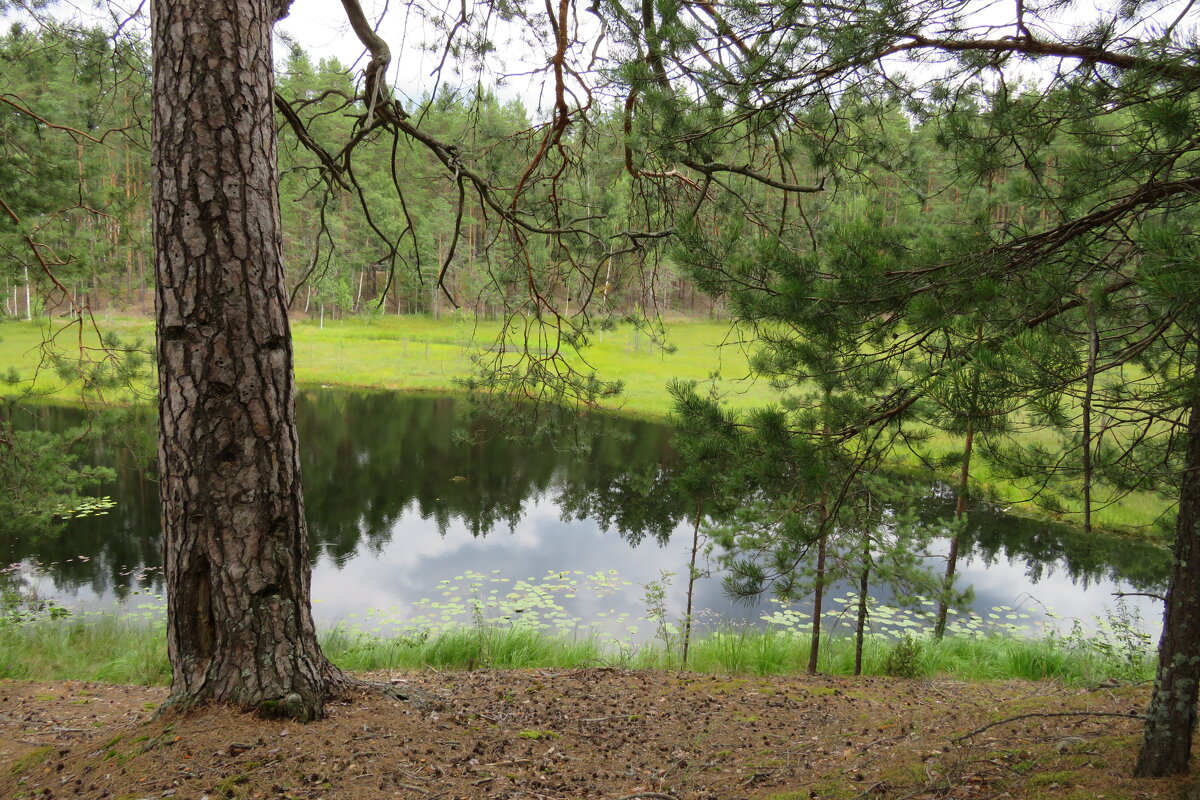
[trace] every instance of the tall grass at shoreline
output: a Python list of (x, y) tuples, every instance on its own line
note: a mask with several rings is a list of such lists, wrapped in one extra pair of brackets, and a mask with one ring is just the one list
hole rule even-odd
[[(447, 670), (547, 668), (561, 669), (604, 666), (638, 669), (677, 669), (721, 675), (793, 675), (803, 673), (807, 664), (808, 638), (793, 631), (720, 629), (695, 638), (686, 668), (678, 662), (677, 650), (656, 642), (639, 645), (614, 643), (600, 638), (551, 634), (527, 628), (485, 625), (449, 628), (430, 633), (382, 637), (335, 628), (321, 634), (323, 648), (334, 663), (353, 671), (442, 669)], [(949, 636), (939, 642), (923, 634), (899, 640), (873, 636), (864, 642), (864, 674), (917, 678), (942, 677), (963, 680), (1052, 680), (1068, 685), (1096, 684), (1107, 681), (1144, 681), (1153, 677), (1153, 658), (1148, 651), (1122, 651), (1089, 637), (1053, 636), (1033, 639), (994, 633), (986, 636)], [(85, 680), (124, 684), (165, 685), (171, 680), (162, 621), (121, 617), (113, 613), (82, 619), (49, 619), (0, 626), (0, 678), (43, 680)], [(851, 675), (854, 661), (854, 639), (844, 634), (825, 637), (819, 672), (835, 675)]]
[[(811, 615), (805, 608), (774, 598), (755, 624), (697, 620), (687, 663), (681, 661), (683, 627), (653, 590), (665, 591), (669, 575), (645, 585), (643, 616), (623, 604), (634, 585), (615, 570), (550, 570), (543, 577), (508, 578), (497, 569), (487, 573), (471, 570), (437, 582), (437, 594), (405, 605), (348, 614), (345, 621), (319, 632), (323, 648), (333, 662), (350, 671), (445, 669), (566, 669), (590, 666), (675, 670), (728, 675), (791, 675), (807, 669)], [(1153, 676), (1151, 641), (1138, 612), (1121, 601), (1088, 623), (1076, 618), (1064, 620), (1044, 605), (1035, 617), (1031, 609), (1001, 605), (988, 610), (956, 609), (944, 640), (932, 638), (933, 600), (917, 597), (902, 607), (870, 599), (862, 659), (864, 674), (914, 678), (949, 677), (962, 680), (1045, 679), (1073, 685), (1115, 680), (1142, 681)], [(154, 685), (169, 681), (165, 639), (166, 606), (162, 595), (149, 591), (134, 608), (95, 612), (65, 608), (17, 589), (0, 596), (0, 678), (51, 680), (76, 679)], [(854, 674), (856, 594), (832, 597), (819, 662), (820, 672), (837, 675)], [(581, 616), (571, 608), (575, 598), (610, 599), (611, 609)]]
[(110, 613), (84, 618), (41, 619), (22, 623), (6, 623), (0, 626), (0, 678), (40, 680), (90, 680), (116, 684), (163, 685), (170, 683), (171, 671), (167, 657), (165, 626), (162, 621), (128, 617)]

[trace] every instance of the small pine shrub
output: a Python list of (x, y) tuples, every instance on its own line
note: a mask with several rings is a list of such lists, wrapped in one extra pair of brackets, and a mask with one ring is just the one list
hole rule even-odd
[(883, 670), (886, 675), (904, 678), (915, 678), (921, 673), (921, 666), (922, 646), (921, 642), (909, 635), (904, 635), (891, 646), (884, 659)]

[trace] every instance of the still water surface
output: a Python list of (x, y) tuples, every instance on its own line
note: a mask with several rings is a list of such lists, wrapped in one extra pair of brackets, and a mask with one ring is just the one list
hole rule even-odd
[[(468, 624), (476, 612), (489, 618), (538, 619), (564, 630), (602, 631), (618, 637), (645, 638), (654, 632), (645, 618), (644, 584), (674, 572), (667, 593), (668, 613), (682, 614), (691, 530), (684, 504), (669, 498), (673, 457), (667, 428), (646, 422), (613, 419), (603, 436), (581, 448), (577, 443), (537, 446), (486, 436), (472, 445), (453, 435), (463, 425), (453, 398), (322, 390), (301, 393), (298, 405), (307, 509), (313, 552), (314, 610), (318, 623), (383, 633), (452, 618)], [(960, 582), (974, 586), (976, 614), (1021, 615), (1021, 624), (1049, 623), (1045, 611), (1054, 608), (1060, 628), (1077, 618), (1090, 625), (1114, 606), (1114, 592), (1162, 592), (1169, 558), (1163, 550), (1136, 542), (1079, 534), (1063, 526), (1020, 519), (985, 509), (973, 512)], [(0, 559), (16, 564), (39, 593), (79, 609), (121, 608), (161, 614), (157, 488), (128, 449), (114, 442), (96, 450), (95, 459), (117, 469), (117, 478), (98, 492), (118, 502), (108, 515), (71, 520), (54, 536), (0, 535)], [(724, 595), (718, 573), (698, 583), (695, 602), (702, 622), (757, 622), (776, 606), (736, 604)], [(1154, 600), (1135, 596), (1126, 601), (1153, 636), (1162, 612)], [(41, 423), (59, 429), (74, 422), (77, 411), (45, 408)], [(950, 504), (934, 492), (922, 512), (931, 517), (952, 513)], [(941, 569), (936, 542), (929, 568)]]

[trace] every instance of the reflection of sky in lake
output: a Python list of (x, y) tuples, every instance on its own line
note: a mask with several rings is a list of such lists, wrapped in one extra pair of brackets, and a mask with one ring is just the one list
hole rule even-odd
[[(645, 621), (644, 584), (659, 579), (661, 571), (674, 572), (666, 599), (670, 618), (678, 618), (684, 613), (691, 526), (681, 525), (668, 545), (647, 540), (634, 547), (591, 521), (563, 521), (552, 501), (542, 499), (528, 504), (522, 522), (511, 533), (506, 527), (479, 538), (472, 537), (462, 522), (454, 521), (442, 537), (433, 521), (421, 519), (411, 508), (394, 530), (393, 538), (376, 553), (357, 552), (340, 565), (324, 554), (315, 557), (313, 585), (314, 609), (319, 624), (387, 630), (391, 625), (380, 621), (379, 617), (400, 625), (423, 611), (413, 605), (423, 597), (442, 601), (440, 581), (455, 579), (469, 571), (508, 579), (505, 590), (516, 580), (540, 581), (561, 571), (590, 573), (616, 570), (622, 585), (618, 592), (602, 597), (580, 590), (573, 599), (559, 592), (557, 598), (569, 616), (593, 622), (625, 612), (645, 637), (654, 627)], [(985, 614), (995, 606), (1009, 606), (1031, 616), (1021, 623), (1049, 622), (1045, 610), (1055, 610), (1061, 628), (1077, 618), (1090, 628), (1116, 604), (1112, 593), (1123, 590), (1118, 583), (1100, 578), (1083, 587), (1072, 582), (1065, 568), (1045, 568), (1037, 582), (1031, 582), (1026, 564), (997, 559), (986, 566), (981, 559), (968, 557), (959, 562), (960, 584), (974, 586), (976, 612)], [(724, 594), (719, 575), (698, 580), (695, 591), (695, 610), (701, 621), (756, 622), (776, 605), (735, 603)], [(1156, 635), (1161, 611), (1156, 601), (1145, 597), (1129, 597), (1125, 604), (1141, 614), (1145, 629)], [(844, 595), (853, 589), (848, 582), (833, 586), (832, 596)], [(470, 605), (470, 592), (461, 589), (457, 599)], [(485, 598), (491, 584), (485, 579), (478, 595)], [(930, 559), (931, 569), (941, 569), (941, 560)], [(610, 632), (624, 634), (624, 626), (610, 626)], [(366, 619), (369, 610), (389, 611)], [(458, 617), (469, 624), (469, 612)], [(460, 587), (471, 581), (455, 581)]]
[[(544, 497), (526, 503), (522, 519), (512, 531), (504, 524), (483, 537), (473, 537), (464, 522), (455, 518), (442, 535), (435, 520), (422, 518), (411, 506), (393, 528), (391, 540), (377, 546), (361, 541), (355, 552), (341, 560), (315, 548), (312, 590), (316, 620), (321, 627), (341, 626), (371, 632), (392, 632), (430, 609), (417, 606), (422, 599), (445, 603), (443, 580), (457, 583), (457, 601), (470, 608), (469, 580), (455, 580), (471, 571), (486, 576), (477, 594), (484, 599), (493, 587), (507, 593), (519, 579), (537, 584), (566, 572), (583, 587), (578, 591), (561, 587), (553, 596), (567, 617), (591, 623), (589, 630), (629, 638), (628, 625), (637, 625), (639, 640), (653, 636), (654, 624), (646, 620), (645, 584), (659, 579), (663, 571), (674, 573), (665, 596), (669, 618), (678, 620), (684, 612), (691, 526), (682, 523), (665, 546), (649, 538), (634, 546), (591, 520), (563, 520), (554, 501)], [(1016, 559), (994, 558), (986, 565), (981, 558), (968, 556), (959, 561), (960, 585), (974, 587), (974, 611), (985, 616), (993, 607), (1008, 606), (1030, 616), (1020, 624), (1056, 624), (1067, 631), (1077, 618), (1089, 629), (1116, 605), (1113, 593), (1129, 589), (1108, 579), (1093, 579), (1086, 586), (1073, 582), (1062, 564), (1043, 565), (1038, 580), (1031, 580), (1029, 564)], [(761, 617), (778, 607), (767, 601), (751, 604), (733, 601), (725, 595), (718, 574), (698, 580), (695, 590), (695, 612), (702, 628), (718, 622), (760, 624)], [(42, 598), (56, 597), (77, 609), (97, 610), (118, 605), (113, 593), (84, 586), (62, 593), (46, 575), (27, 570), (27, 581)], [(134, 592), (119, 606), (133, 613), (161, 613), (162, 601), (147, 591), (148, 581), (134, 581)], [(1162, 609), (1154, 599), (1138, 596), (1125, 599), (1127, 607), (1141, 614), (1144, 630), (1157, 637)], [(617, 589), (599, 596), (587, 588), (586, 574), (616, 570)], [(844, 596), (855, 588), (847, 581), (831, 586), (830, 597)], [(944, 546), (929, 559), (930, 570), (941, 570)], [(471, 612), (465, 609), (455, 619), (470, 625)], [(850, 606), (827, 602), (826, 609), (846, 608), (849, 620)], [(810, 607), (806, 601), (791, 606), (803, 614)], [(891, 599), (885, 587), (878, 587), (882, 603)], [(1051, 608), (1059, 619), (1053, 623), (1044, 613)], [(493, 585), (492, 577), (506, 580)], [(487, 610), (488, 619), (499, 613)]]

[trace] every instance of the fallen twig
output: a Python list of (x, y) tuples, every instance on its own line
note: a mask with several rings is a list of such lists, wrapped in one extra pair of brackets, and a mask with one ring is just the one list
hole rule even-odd
[(955, 744), (996, 726), (1029, 718), (1040, 717), (1068, 717), (1072, 716), (1083, 717), (1118, 717), (1129, 719), (1146, 720), (1145, 715), (1119, 713), (1115, 712), (1039, 712), (1023, 714), (990, 723), (953, 739), (950, 741)]
[(880, 781), (872, 784), (865, 789), (853, 798), (850, 800), (859, 800), (873, 793), (878, 789), (886, 788), (886, 782)]

